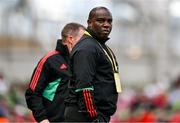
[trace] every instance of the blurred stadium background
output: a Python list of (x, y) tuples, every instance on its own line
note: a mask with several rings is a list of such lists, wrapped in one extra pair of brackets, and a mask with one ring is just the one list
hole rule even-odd
[(96, 6), (105, 6), (109, 8), (113, 15), (113, 29), (110, 35), (111, 38), (108, 43), (115, 53), (117, 57), (120, 68), (120, 73), (123, 90), (119, 97), (118, 105), (118, 109), (111, 122), (163, 122), (180, 121), (180, 0), (63, 0), (0, 0), (0, 121), (15, 122), (34, 122), (31, 113), (26, 107), (24, 96), (24, 92), (30, 79), (32, 73), (38, 61), (46, 52), (55, 48), (56, 41), (60, 36), (60, 32), (63, 26), (69, 22), (77, 22), (87, 26), (86, 21), (90, 10)]

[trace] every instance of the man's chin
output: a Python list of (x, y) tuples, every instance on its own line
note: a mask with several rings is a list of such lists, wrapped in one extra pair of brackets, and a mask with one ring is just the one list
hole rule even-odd
[(101, 37), (107, 38), (108, 37), (110, 33), (103, 33), (102, 32)]
[(101, 39), (107, 39), (109, 35), (108, 33), (107, 35), (105, 35), (101, 36)]
[(105, 41), (109, 39), (108, 37), (101, 37), (99, 38), (101, 41)]

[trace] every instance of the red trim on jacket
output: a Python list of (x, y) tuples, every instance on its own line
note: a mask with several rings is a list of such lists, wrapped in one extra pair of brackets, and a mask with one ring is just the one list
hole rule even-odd
[(89, 113), (91, 118), (97, 117), (97, 113), (94, 107), (91, 94), (90, 91), (91, 90), (83, 90), (84, 99), (86, 106), (87, 110)]
[(31, 80), (30, 84), (30, 88), (34, 91), (38, 82), (38, 80), (40, 76), (41, 72), (43, 68), (43, 66), (47, 59), (51, 56), (60, 53), (58, 51), (54, 50), (49, 52), (41, 59), (41, 60), (37, 66), (37, 67)]

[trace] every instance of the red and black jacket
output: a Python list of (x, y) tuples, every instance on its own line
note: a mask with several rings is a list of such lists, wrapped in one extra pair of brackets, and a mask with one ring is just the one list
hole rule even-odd
[(35, 119), (35, 120), (39, 122), (45, 119), (49, 119), (51, 122), (62, 121), (64, 120), (64, 111), (65, 107), (64, 103), (64, 99), (67, 95), (67, 87), (69, 79), (71, 75), (69, 71), (69, 54), (66, 46), (65, 46), (60, 42), (62, 41), (58, 39), (56, 49), (47, 53), (38, 63), (33, 73), (28, 89), (27, 89), (25, 94), (26, 102), (28, 107), (32, 112)]
[(103, 48), (109, 52), (106, 48), (105, 41), (99, 40), (93, 34), (89, 29), (88, 32), (93, 36), (83, 35), (83, 36), (77, 44), (76, 44), (71, 53), (70, 62), (72, 72), (73, 76), (73, 81), (70, 82), (69, 87), (69, 94), (67, 99), (66, 100), (66, 105), (78, 105), (80, 112), (84, 112), (85, 115), (90, 119), (89, 121), (93, 120), (97, 118), (99, 114), (102, 114), (108, 117), (109, 117), (115, 113), (118, 94), (116, 90), (114, 76), (112, 66), (106, 55), (98, 43), (99, 42)]

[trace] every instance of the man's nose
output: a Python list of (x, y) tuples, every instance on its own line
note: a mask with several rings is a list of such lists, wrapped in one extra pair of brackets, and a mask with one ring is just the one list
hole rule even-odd
[(107, 21), (105, 21), (104, 24), (105, 27), (110, 27), (112, 25)]

